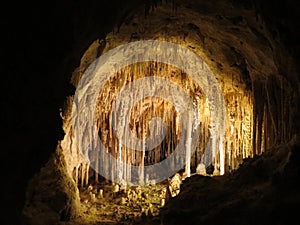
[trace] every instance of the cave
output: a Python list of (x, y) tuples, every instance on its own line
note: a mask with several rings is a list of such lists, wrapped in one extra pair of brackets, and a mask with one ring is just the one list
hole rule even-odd
[(299, 118), (299, 36), (300, 5), (298, 1), (218, 0), (213, 1), (197, 0), (152, 0), (60, 1), (38, 3), (23, 2), (18, 5), (8, 3), (9, 16), (4, 16), (5, 40), (4, 68), (5, 88), (3, 100), (4, 148), (3, 158), (10, 165), (3, 167), (5, 176), (2, 183), (3, 224), (42, 225), (148, 224), (178, 225), (190, 224), (290, 224), (297, 220), (297, 211), (300, 205), (299, 178), (300, 155)]

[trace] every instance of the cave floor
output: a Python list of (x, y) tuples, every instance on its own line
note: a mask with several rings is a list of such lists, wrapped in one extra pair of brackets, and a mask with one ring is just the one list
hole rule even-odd
[[(160, 224), (160, 219), (159, 214), (162, 207), (162, 199), (167, 199), (167, 185), (162, 183), (160, 184), (137, 187), (137, 186), (124, 188), (120, 186), (118, 191), (115, 190), (116, 186), (109, 184), (98, 186), (90, 186), (85, 188), (81, 188), (80, 195), (82, 212), (74, 221), (70, 221), (70, 224), (88, 224), (92, 225), (97, 224), (125, 224), (123, 225), (132, 224)], [(104, 190), (102, 196), (100, 194), (100, 189)]]

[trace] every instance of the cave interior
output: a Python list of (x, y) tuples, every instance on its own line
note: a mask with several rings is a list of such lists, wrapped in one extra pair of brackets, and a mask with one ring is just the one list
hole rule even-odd
[[(7, 7), (11, 14), (3, 18), (7, 36), (4, 61), (6, 85), (2, 121), (5, 128), (4, 137), (5, 143), (3, 158), (14, 166), (4, 166), (9, 186), (4, 181), (3, 200), (5, 206), (3, 224), (39, 225), (129, 224), (281, 224), (290, 224), (297, 219), (297, 210), (300, 204), (299, 179), (300, 156), (299, 79), (299, 37), (300, 5), (298, 1), (218, 0), (213, 1), (197, 0), (152, 0), (64, 1), (37, 3), (22, 2), (17, 6), (9, 2)], [(182, 60), (181, 66), (188, 69), (194, 60), (173, 54), (167, 56), (168, 48), (154, 46), (155, 43), (173, 43), (202, 59), (202, 70), (214, 76), (207, 85), (180, 67), (160, 61), (143, 61), (144, 54), (136, 57), (141, 61), (112, 70), (109, 79), (95, 81), (100, 87), (93, 89), (92, 82), (84, 83), (87, 75), (94, 73), (94, 62), (102, 58), (118, 47), (147, 40), (155, 40), (153, 49), (169, 60)], [(159, 92), (158, 97), (144, 97), (137, 103), (132, 100), (139, 94), (145, 96), (148, 81), (163, 87), (175, 85), (188, 96), (195, 110), (193, 115), (188, 114), (186, 121), (180, 122), (187, 114), (178, 112), (181, 104), (183, 110), (187, 102), (180, 92)], [(150, 151), (134, 149), (129, 139), (139, 140), (158, 135), (165, 131), (164, 139)], [(143, 170), (167, 159), (174, 156), (168, 165), (173, 173), (159, 180), (155, 180), (156, 172)], [(107, 153), (90, 150), (90, 130), (89, 117), (96, 126), (96, 133)], [(74, 108), (79, 111), (81, 104), (92, 108), (93, 117), (87, 116), (75, 124)], [(116, 101), (118, 95), (126, 85), (144, 80), (144, 86), (137, 89), (132, 88), (122, 101)], [(127, 136), (125, 125), (114, 129), (122, 121), (118, 119), (125, 109), (130, 108), (128, 128), (133, 136)], [(191, 126), (199, 131), (196, 142), (191, 146)], [(173, 154), (178, 144), (185, 146), (183, 156)], [(164, 130), (150, 119), (157, 117), (166, 125)], [(119, 50), (116, 54), (128, 54), (128, 48)], [(112, 158), (105, 158), (108, 153)]]

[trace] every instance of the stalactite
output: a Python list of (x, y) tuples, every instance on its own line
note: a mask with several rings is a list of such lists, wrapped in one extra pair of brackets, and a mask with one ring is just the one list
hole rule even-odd
[(190, 161), (191, 159), (191, 147), (192, 139), (191, 135), (192, 131), (192, 117), (191, 112), (189, 112), (189, 116), (187, 129), (186, 146), (186, 161), (185, 166), (186, 164), (185, 170), (186, 176), (189, 177), (190, 177), (190, 173), (191, 165)]
[[(99, 159), (98, 161), (99, 157), (99, 151), (95, 151), (95, 157), (94, 155), (95, 163), (95, 169), (94, 167), (95, 171), (99, 171)], [(99, 179), (98, 174), (99, 173), (95, 172), (95, 175), (94, 180), (95, 178), (95, 183), (98, 183)]]
[(89, 163), (86, 163), (85, 170), (85, 185), (88, 186), (89, 180)]
[(261, 143), (262, 137), (261, 139), (262, 129), (262, 123), (263, 111), (265, 100), (263, 86), (264, 85), (260, 82), (262, 81), (257, 81), (253, 82), (253, 92), (255, 101), (254, 104), (253, 117), (254, 115), (254, 122), (253, 127), (254, 125), (253, 145), (254, 151), (254, 155), (260, 154), (261, 152)]
[(84, 169), (84, 164), (81, 164), (81, 187), (84, 187), (84, 180), (85, 176)]
[[(135, 136), (139, 138), (144, 138), (148, 135), (149, 123), (151, 117), (160, 117), (166, 122), (169, 128), (169, 132), (160, 146), (146, 153), (133, 150), (127, 147), (128, 136), (117, 137), (113, 128), (115, 127), (118, 119), (115, 114), (111, 113), (111, 104), (119, 93), (122, 87), (140, 78), (150, 75), (166, 77), (180, 86), (188, 93), (189, 93), (198, 109), (198, 115), (200, 135), (196, 150), (194, 154), (190, 156), (190, 145), (191, 141), (189, 135), (186, 136), (186, 159), (175, 157), (169, 166), (174, 167), (181, 159), (185, 165), (186, 174), (189, 176), (192, 170), (195, 171), (196, 167), (203, 159), (206, 147), (210, 142), (213, 155), (212, 163), (220, 172), (220, 174), (237, 168), (244, 158), (258, 154), (269, 146), (272, 141), (271, 135), (265, 136), (272, 129), (270, 126), (269, 106), (272, 104), (265, 104), (266, 86), (261, 85), (261, 82), (256, 82), (253, 89), (254, 97), (261, 100), (253, 101), (251, 92), (246, 90), (238, 91), (234, 88), (229, 89), (223, 87), (224, 96), (226, 103), (227, 116), (226, 121), (226, 130), (224, 136), (209, 142), (213, 129), (218, 130), (218, 127), (211, 127), (211, 117), (212, 117), (210, 105), (200, 88), (184, 73), (175, 69), (170, 65), (161, 64), (156, 62), (148, 62), (126, 67), (117, 73), (115, 77), (111, 77), (100, 93), (96, 109), (97, 126), (99, 130), (99, 136), (104, 146), (111, 155), (118, 160), (107, 162), (103, 162), (103, 153), (99, 154), (95, 151), (96, 164), (96, 168), (102, 168), (110, 175), (109, 179), (113, 181), (120, 182), (124, 180), (130, 181), (133, 175), (130, 167), (126, 167), (126, 163), (132, 165), (141, 166), (139, 173), (139, 178), (141, 183), (145, 181), (147, 174), (144, 174), (143, 167), (150, 164), (154, 164), (163, 160), (170, 156), (176, 147), (179, 138), (182, 132), (180, 124), (180, 119), (170, 105), (159, 98), (155, 99), (151, 99), (150, 103), (145, 99), (135, 105), (131, 111), (130, 128)], [(117, 107), (119, 115), (123, 115), (123, 109), (126, 105), (133, 105), (132, 98), (138, 94), (136, 90), (132, 90), (132, 97), (129, 97), (128, 102), (123, 102)], [(81, 165), (81, 184), (86, 185), (88, 181), (88, 165)], [(234, 87), (237, 78), (233, 76), (231, 85)], [(155, 126), (155, 135), (159, 135), (161, 131)], [(284, 124), (280, 125), (276, 125), (281, 129), (285, 129)], [(97, 172), (95, 175), (95, 182), (99, 181)], [(282, 103), (279, 109), (283, 112), (284, 103)], [(260, 113), (264, 106), (265, 114)], [(252, 149), (252, 138), (255, 145)], [(125, 130), (121, 133), (128, 135)], [(117, 170), (116, 174), (112, 173)], [(124, 123), (121, 127), (125, 127)], [(264, 148), (261, 147), (263, 143)]]
[(77, 186), (78, 184), (78, 179), (79, 173), (78, 175), (79, 170), (78, 172), (79, 168), (80, 165), (79, 165), (74, 168), (75, 170), (75, 182)]

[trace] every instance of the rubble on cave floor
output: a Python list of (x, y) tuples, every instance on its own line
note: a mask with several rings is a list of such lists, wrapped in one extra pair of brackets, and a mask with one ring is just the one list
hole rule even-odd
[(75, 222), (79, 224), (83, 223), (86, 224), (138, 224), (142, 223), (159, 224), (159, 215), (160, 209), (164, 206), (166, 199), (168, 199), (167, 187), (168, 187), (167, 183), (163, 183), (154, 185), (142, 186), (137, 186), (127, 187), (112, 183), (101, 183), (96, 185), (90, 185), (80, 190), (80, 199), (82, 207), (82, 213), (77, 217), (76, 221), (72, 221), (72, 225)]
[[(183, 174), (177, 173), (174, 176), (158, 184), (155, 184), (143, 186), (123, 186), (116, 183), (104, 181), (93, 185), (91, 184), (86, 187), (79, 187), (80, 200), (82, 208), (81, 213), (75, 220), (71, 221), (67, 225), (88, 224), (122, 224), (126, 225), (133, 224), (133, 225), (146, 224), (156, 225), (161, 224), (161, 216), (160, 214), (161, 210), (170, 199), (179, 195), (182, 182), (185, 178)], [(202, 176), (213, 177), (210, 175), (204, 175)], [(193, 176), (197, 174), (190, 174)]]

